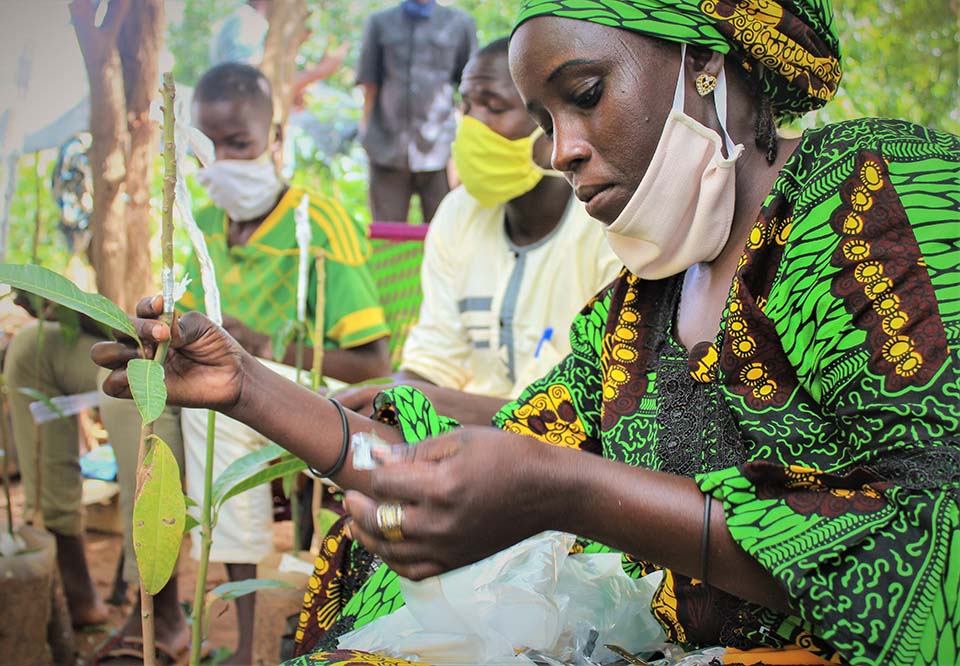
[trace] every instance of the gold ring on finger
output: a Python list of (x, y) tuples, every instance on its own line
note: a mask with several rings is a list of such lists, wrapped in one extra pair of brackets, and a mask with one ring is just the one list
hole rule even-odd
[(391, 541), (398, 541), (403, 539), (402, 525), (403, 519), (403, 506), (397, 503), (386, 503), (378, 505), (376, 513), (376, 520), (378, 527), (386, 540)]

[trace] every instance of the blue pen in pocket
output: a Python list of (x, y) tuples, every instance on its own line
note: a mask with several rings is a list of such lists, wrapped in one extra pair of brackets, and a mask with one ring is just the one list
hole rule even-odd
[(553, 327), (547, 327), (543, 332), (540, 339), (537, 344), (533, 357), (535, 359), (539, 357), (543, 348), (544, 344), (548, 343), (552, 339), (553, 331)]

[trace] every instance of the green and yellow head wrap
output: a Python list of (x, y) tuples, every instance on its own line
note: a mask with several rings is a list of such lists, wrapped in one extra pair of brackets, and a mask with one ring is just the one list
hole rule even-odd
[(583, 20), (628, 30), (663, 39), (707, 48), (736, 56), (747, 70), (754, 71), (757, 64), (762, 65), (758, 73), (763, 93), (768, 96), (777, 117), (798, 115), (822, 106), (835, 95), (841, 76), (839, 44), (833, 29), (833, 12), (828, 0), (524, 0), (516, 26), (536, 16), (554, 16)]

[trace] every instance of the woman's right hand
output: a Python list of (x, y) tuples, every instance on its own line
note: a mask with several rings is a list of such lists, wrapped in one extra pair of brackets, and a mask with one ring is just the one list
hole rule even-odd
[(94, 345), (91, 351), (91, 357), (95, 363), (112, 371), (102, 385), (104, 392), (115, 397), (131, 398), (126, 369), (127, 363), (135, 358), (152, 357), (158, 345), (169, 339), (171, 343), (164, 363), (168, 402), (179, 406), (208, 408), (225, 411), (236, 405), (240, 397), (247, 365), (253, 360), (227, 332), (200, 313), (190, 312), (176, 319), (172, 329), (158, 320), (163, 311), (163, 298), (158, 296), (139, 301), (132, 322), (144, 346), (144, 353), (130, 337), (118, 335), (118, 342), (101, 342)]

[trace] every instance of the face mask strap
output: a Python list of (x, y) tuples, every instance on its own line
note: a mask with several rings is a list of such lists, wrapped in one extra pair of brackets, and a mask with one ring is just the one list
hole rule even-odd
[[(725, 71), (725, 67), (722, 67), (717, 78), (717, 86), (713, 93), (715, 107), (721, 126), (727, 156), (731, 156), (736, 145), (727, 131), (727, 89)], [(673, 109), (682, 113), (684, 112), (685, 94), (684, 78), (685, 64), (686, 44), (681, 44), (681, 61), (673, 103)]]
[(544, 134), (544, 130), (540, 127), (538, 125), (529, 137), (531, 144), (531, 161), (536, 169), (542, 176), (551, 177), (558, 177), (563, 178), (565, 177), (563, 173), (550, 168), (542, 168), (533, 158), (533, 151), (536, 143)]
[(684, 112), (685, 95), (684, 82), (685, 55), (686, 51), (686, 45), (681, 43), (681, 58), (674, 98), (673, 103), (673, 109), (682, 113)]
[(727, 155), (728, 157), (732, 155), (735, 147), (735, 144), (732, 139), (727, 130), (727, 91), (725, 71), (725, 67), (722, 67), (718, 76), (717, 86), (714, 92), (714, 97), (715, 107), (721, 124)]

